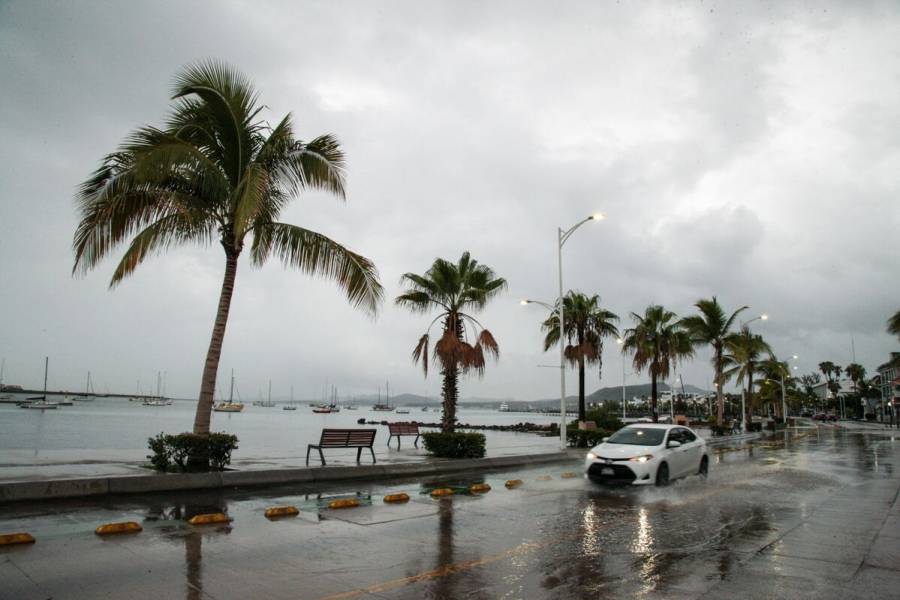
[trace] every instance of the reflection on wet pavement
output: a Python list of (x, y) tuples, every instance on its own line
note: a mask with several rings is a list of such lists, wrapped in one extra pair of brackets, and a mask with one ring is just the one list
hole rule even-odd
[[(886, 548), (877, 554), (890, 558), (900, 542), (900, 528), (897, 506), (899, 442), (888, 435), (850, 434), (828, 429), (715, 452), (708, 481), (693, 476), (665, 488), (600, 488), (584, 480), (560, 478), (572, 465), (435, 480), (320, 490), (286, 488), (261, 492), (208, 492), (111, 501), (0, 507), (0, 531), (29, 529), (40, 539), (33, 548), (0, 550), (0, 597), (31, 598), (157, 597), (214, 598), (504, 598), (801, 597), (863, 597), (887, 584), (900, 582), (900, 562), (866, 558), (872, 547)], [(97, 523), (130, 518), (142, 521), (145, 532), (129, 539), (97, 540), (89, 533)], [(197, 527), (185, 523), (192, 515), (223, 510), (235, 519), (232, 524)], [(302, 509), (297, 518), (269, 521), (262, 516), (266, 506), (289, 503)], [(329, 499), (360, 498), (362, 507), (343, 511), (327, 508)], [(383, 504), (382, 494), (405, 490), (412, 498), (404, 505)], [(436, 500), (427, 495), (435, 487), (452, 487), (458, 493)], [(494, 490), (484, 495), (465, 493), (470, 484), (485, 482)], [(506, 490), (503, 482), (512, 477), (524, 480), (521, 488)]]

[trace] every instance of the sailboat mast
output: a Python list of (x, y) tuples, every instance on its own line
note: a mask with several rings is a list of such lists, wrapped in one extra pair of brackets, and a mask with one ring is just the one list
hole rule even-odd
[(231, 373), (230, 390), (229, 399), (229, 403), (230, 405), (233, 401), (234, 383), (234, 373), (232, 368)]
[(46, 400), (47, 387), (48, 371), (49, 357), (45, 357), (45, 363), (44, 384), (43, 388), (44, 396), (44, 400)]
[(389, 381), (386, 381), (386, 402), (388, 406), (389, 408), (390, 406), (390, 390)]
[(271, 380), (269, 380), (268, 385), (268, 390), (267, 403), (271, 404)]

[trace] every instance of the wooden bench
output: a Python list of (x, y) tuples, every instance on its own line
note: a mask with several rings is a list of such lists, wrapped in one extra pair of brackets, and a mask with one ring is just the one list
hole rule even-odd
[(418, 448), (417, 443), (420, 436), (419, 428), (417, 423), (388, 423), (389, 431), (388, 446), (390, 446), (391, 438), (396, 436), (398, 441), (398, 450), (400, 447), (400, 436), (415, 436), (414, 446)]
[(310, 451), (315, 448), (319, 452), (322, 465), (326, 464), (322, 450), (325, 448), (355, 448), (358, 450), (357, 455), (357, 462), (360, 462), (361, 453), (363, 448), (368, 448), (372, 454), (373, 464), (376, 462), (373, 447), (376, 431), (375, 429), (323, 429), (320, 440), (318, 445), (309, 444), (307, 452), (306, 463), (308, 466)]

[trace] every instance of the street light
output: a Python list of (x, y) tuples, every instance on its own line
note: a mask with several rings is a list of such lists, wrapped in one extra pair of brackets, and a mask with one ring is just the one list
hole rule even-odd
[[(622, 400), (623, 420), (624, 424), (626, 417), (626, 383), (625, 360), (624, 349), (622, 352)], [(623, 346), (624, 342), (623, 338), (620, 337), (616, 339), (616, 345)]]
[(546, 303), (536, 301), (524, 300), (520, 302), (523, 306), (533, 302), (545, 306), (553, 310), (558, 307), (559, 315), (559, 321), (560, 341), (559, 345), (560, 359), (560, 443), (562, 451), (567, 448), (566, 429), (566, 406), (565, 383), (565, 359), (564, 355), (565, 341), (565, 322), (563, 298), (562, 253), (563, 246), (577, 229), (589, 221), (599, 221), (605, 219), (605, 215), (599, 212), (588, 216), (566, 230), (557, 228), (558, 272), (558, 281), (559, 285), (557, 307), (552, 307)]
[[(747, 434), (747, 417), (745, 399), (747, 393), (742, 387), (741, 402), (741, 417), (742, 433)], [(750, 323), (760, 320), (768, 320), (768, 314), (764, 313), (745, 322), (741, 322), (741, 328), (743, 329), (748, 327)]]

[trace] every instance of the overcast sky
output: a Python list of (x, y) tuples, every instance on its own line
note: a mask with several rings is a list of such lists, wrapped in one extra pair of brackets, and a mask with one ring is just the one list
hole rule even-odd
[[(462, 383), (462, 396), (547, 398), (559, 393), (551, 353), (541, 354), (541, 308), (518, 306), (522, 297), (553, 301), (556, 287), (556, 226), (566, 227), (599, 209), (609, 218), (581, 228), (564, 249), (565, 286), (600, 295), (627, 328), (630, 313), (657, 302), (684, 316), (698, 298), (717, 295), (727, 309), (749, 304), (748, 318), (766, 311), (771, 319), (752, 325), (783, 355), (798, 354), (804, 372), (824, 359), (847, 365), (854, 339), (857, 359), (871, 371), (899, 344), (884, 332), (886, 318), (900, 307), (900, 202), (900, 5), (896, 2), (259, 2), (61, 2), (1, 0), (0, 13), (0, 355), (6, 359), (6, 383), (40, 386), (45, 355), (50, 355), (50, 387), (82, 390), (89, 369), (99, 390), (133, 392), (139, 379), (145, 389), (165, 370), (170, 395), (196, 397), (224, 267), (221, 248), (182, 247), (150, 260), (116, 290), (106, 289), (121, 250), (85, 278), (71, 278), (75, 188), (132, 129), (162, 123), (177, 70), (205, 57), (225, 60), (254, 79), (270, 122), (292, 111), (300, 139), (333, 132), (348, 156), (348, 202), (317, 193), (301, 195), (282, 218), (323, 233), (375, 260), (388, 298), (375, 321), (348, 306), (334, 284), (285, 270), (276, 261), (257, 271), (242, 258), (220, 368), (222, 386), (234, 367), (242, 397), (253, 399), (271, 378), (274, 396), (318, 397), (327, 379), (345, 394), (373, 393), (389, 378), (393, 391), (438, 395), (439, 378), (424, 379), (409, 354), (431, 319), (393, 306), (402, 272), (424, 272), (436, 256), (456, 259), (464, 249), (508, 280), (510, 289), (479, 316), (500, 342), (501, 362)], [(622, 359), (613, 340), (604, 353), (603, 379), (590, 369), (587, 389), (622, 384)], [(711, 375), (707, 352), (681, 367), (686, 381), (706, 388)], [(628, 382), (646, 381), (629, 370)]]

